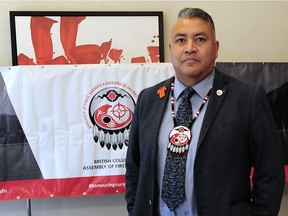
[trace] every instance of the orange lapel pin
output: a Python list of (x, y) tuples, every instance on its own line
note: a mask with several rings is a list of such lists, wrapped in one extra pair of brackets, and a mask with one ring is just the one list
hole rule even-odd
[(158, 89), (157, 94), (158, 94), (160, 99), (164, 97), (165, 97), (165, 91), (167, 90), (166, 86), (162, 86), (162, 87)]

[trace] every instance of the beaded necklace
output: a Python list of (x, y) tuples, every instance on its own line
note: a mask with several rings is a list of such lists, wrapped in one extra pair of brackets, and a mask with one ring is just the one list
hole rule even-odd
[[(171, 106), (172, 116), (174, 124), (174, 126), (178, 125), (176, 123), (176, 118), (174, 105), (175, 101), (174, 98), (174, 81), (172, 81), (171, 86)], [(203, 100), (201, 105), (198, 110), (193, 117), (192, 121), (192, 125), (193, 124), (199, 115), (207, 101), (208, 101), (209, 95), (210, 97), (212, 86)]]
[[(179, 155), (177, 156), (183, 155), (187, 155), (189, 147), (189, 144), (192, 138), (192, 133), (190, 129), (184, 126), (177, 126), (175, 111), (174, 106), (174, 79), (171, 84), (171, 104), (172, 116), (174, 124), (174, 128), (171, 131), (169, 135), (168, 154)], [(191, 125), (192, 126), (195, 121), (200, 114), (209, 97), (210, 96), (212, 87), (211, 87), (204, 99), (201, 105), (196, 113), (193, 117)]]

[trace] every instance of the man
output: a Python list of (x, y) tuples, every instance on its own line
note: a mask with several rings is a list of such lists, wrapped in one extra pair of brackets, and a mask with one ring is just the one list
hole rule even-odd
[[(153, 216), (157, 215), (168, 216), (173, 215), (182, 216), (186, 215), (191, 216), (276, 216), (279, 210), (284, 184), (284, 168), (283, 155), (271, 113), (263, 88), (257, 85), (240, 81), (225, 75), (213, 67), (218, 54), (219, 43), (216, 39), (214, 23), (210, 15), (201, 9), (185, 8), (179, 12), (177, 20), (171, 31), (170, 47), (172, 64), (175, 70), (175, 76), (143, 91), (139, 95), (131, 127), (126, 163), (126, 198), (129, 215), (142, 216)], [(182, 92), (187, 86), (196, 90), (191, 99), (186, 99), (192, 103), (192, 110), (195, 116), (192, 125), (180, 127), (186, 131), (192, 130), (186, 134), (188, 145), (184, 139), (173, 140), (173, 135), (183, 135), (175, 124), (175, 114), (181, 102)], [(186, 165), (184, 174), (173, 174), (172, 170), (180, 173), (181, 165), (170, 165), (170, 170), (166, 168), (165, 162), (176, 156), (184, 155)], [(168, 199), (181, 192), (169, 190), (175, 187), (181, 189), (175, 182), (182, 182), (182, 176), (185, 180), (184, 199), (178, 203), (178, 198), (174, 198), (174, 205)], [(254, 168), (253, 183), (251, 188), (250, 174), (252, 166)], [(185, 142), (185, 148), (177, 144), (178, 140)]]

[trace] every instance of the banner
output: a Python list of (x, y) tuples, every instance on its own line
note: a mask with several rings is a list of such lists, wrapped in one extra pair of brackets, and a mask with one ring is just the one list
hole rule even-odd
[(157, 64), (86, 65), (46, 66), (20, 66), (1, 68), (0, 91), (0, 119), (1, 123), (0, 130), (0, 155), (2, 161), (0, 167), (0, 199), (19, 199), (49, 197), (76, 196), (113, 193), (123, 193), (125, 189), (125, 161), (130, 125), (137, 97), (141, 90), (167, 78), (174, 74), (171, 64)]
[[(142, 89), (155, 84), (172, 76), (174, 71), (170, 63), (154, 63), (152, 64), (120, 64), (33, 66), (0, 67), (0, 74), (0, 200), (92, 195), (121, 193), (125, 193), (125, 160), (131, 121), (138, 95)], [(249, 63), (243, 64), (218, 63), (218, 67), (225, 73), (243, 79), (261, 83), (267, 91), (267, 95), (270, 99), (276, 119), (282, 119), (279, 130), (282, 138), (284, 155), (287, 150), (287, 120), (286, 109), (282, 109), (287, 105), (287, 91), (271, 96), (272, 91), (287, 88), (287, 75), (280, 73), (263, 72), (254, 69), (258, 64)], [(287, 66), (279, 64), (272, 67), (278, 70)], [(286, 181), (287, 179), (288, 169), (286, 165)], [(279, 99), (282, 103), (276, 103)]]

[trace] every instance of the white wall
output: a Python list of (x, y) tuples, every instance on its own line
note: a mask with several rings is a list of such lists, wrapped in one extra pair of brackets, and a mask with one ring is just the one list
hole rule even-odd
[[(34, 216), (113, 216), (123, 216), (127, 215), (124, 198), (124, 195), (109, 195), (107, 196), (99, 196), (80, 198), (81, 197), (76, 197), (57, 199), (41, 199), (31, 200), (31, 215)], [(27, 201), (20, 200), (22, 201), (4, 201), (0, 202), (0, 216), (23, 216), (27, 215)], [(285, 189), (279, 216), (287, 216), (288, 208), (288, 186)]]
[[(164, 11), (165, 61), (170, 62), (168, 46), (169, 35), (170, 29), (178, 11), (184, 7), (199, 7), (204, 9), (210, 13), (214, 19), (217, 31), (217, 36), (220, 42), (220, 49), (218, 61), (233, 62), (288, 62), (288, 2), (284, 1), (140, 1), (136, 0), (132, 1), (99, 1), (95, 0), (87, 1), (39, 1), (0, 1), (0, 66), (8, 66), (12, 65), (10, 34), (9, 11)], [(87, 216), (118, 215), (118, 216), (127, 215), (125, 206), (124, 195), (109, 195), (103, 196), (44, 199), (36, 199), (31, 201), (32, 216), (74, 216), (83, 215)], [(0, 216), (19, 216), (27, 215), (26, 210), (26, 200), (19, 200), (17, 201), (6, 201), (0, 202)], [(280, 216), (287, 216), (288, 208), (288, 188), (286, 185), (281, 207)]]
[(8, 66), (12, 65), (10, 31), (9, 11), (13, 10), (16, 11), (28, 11), (32, 10), (37, 11), (118, 11), (164, 11), (165, 58), (166, 62), (170, 61), (168, 44), (170, 29), (175, 19), (177, 12), (184, 7), (200, 7), (206, 10), (213, 16), (216, 26), (218, 38), (220, 42), (220, 51), (218, 61), (235, 62), (288, 62), (288, 27), (288, 1), (140, 1), (136, 0), (132, 1), (99, 1), (95, 0), (87, 1), (41, 1), (0, 1), (0, 38), (2, 42), (0, 45), (0, 66)]

